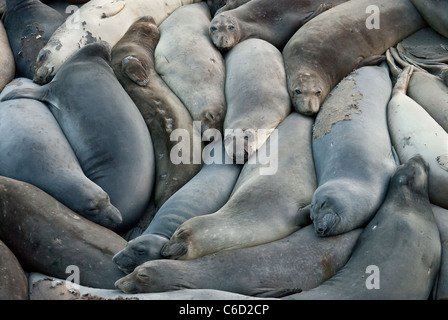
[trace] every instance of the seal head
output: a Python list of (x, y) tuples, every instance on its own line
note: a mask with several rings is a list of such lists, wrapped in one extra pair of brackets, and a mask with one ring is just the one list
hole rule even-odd
[(240, 40), (240, 32), (238, 24), (236, 20), (229, 15), (223, 13), (214, 17), (210, 24), (209, 32), (212, 40), (216, 47), (221, 50), (229, 50), (235, 46)]
[(309, 116), (317, 114), (320, 108), (321, 103), (323, 102), (329, 91), (329, 89), (322, 77), (315, 72), (308, 71), (298, 73), (295, 81), (287, 81), (294, 85), (290, 87), (290, 94), (294, 109), (301, 114)]

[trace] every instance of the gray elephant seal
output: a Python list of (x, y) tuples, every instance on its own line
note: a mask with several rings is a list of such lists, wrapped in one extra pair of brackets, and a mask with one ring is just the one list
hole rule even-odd
[(218, 49), (223, 50), (228, 50), (234, 47), (239, 43), (247, 39), (256, 38), (265, 40), (272, 44), (281, 50), (288, 41), (300, 27), (313, 18), (334, 6), (338, 5), (348, 0), (333, 0), (324, 4), (321, 0), (276, 0), (274, 6), (271, 0), (253, 0), (232, 10), (218, 13), (211, 21), (209, 31), (213, 42)]
[(226, 112), (226, 104), (224, 92), (225, 80), (225, 62), (221, 54), (214, 46), (210, 39), (208, 32), (211, 17), (210, 12), (206, 4), (202, 2), (183, 6), (178, 9), (159, 25), (160, 39), (155, 51), (156, 70), (167, 84), (180, 99), (189, 111), (194, 121), (201, 121), (202, 131), (212, 128), (222, 131), (222, 126)]
[(56, 29), (66, 21), (65, 17), (55, 9), (38, 0), (7, 0), (7, 8), (4, 20), (5, 28), (7, 32), (14, 55), (16, 67), (16, 76), (33, 79), (36, 65), (36, 61), (40, 51), (46, 44)]
[(417, 155), (399, 167), (394, 174), (391, 180), (385, 201), (375, 216), (366, 227), (360, 236), (349, 261), (336, 275), (317, 288), (287, 297), (286, 299), (309, 300), (319, 300), (323, 299), (338, 300), (350, 299), (355, 300), (387, 300), (391, 299), (405, 300), (428, 299), (438, 274), (441, 258), (441, 245), (439, 233), (430, 204), (427, 191), (428, 173), (429, 167), (422, 157)]
[(253, 296), (266, 297), (279, 297), (297, 290), (309, 290), (319, 285), (330, 278), (343, 267), (350, 257), (358, 237), (362, 230), (358, 229), (338, 236), (324, 238), (320, 238), (315, 235), (313, 227), (310, 225), (283, 239), (254, 247), (223, 251), (218, 253), (191, 260), (158, 260), (147, 262), (139, 266), (130, 274), (116, 282), (116, 286), (125, 293), (161, 292), (183, 289), (215, 289)]
[[(113, 228), (120, 224), (122, 220), (120, 212), (112, 205), (106, 192), (86, 177), (70, 145), (55, 118), (46, 105), (40, 101), (29, 99), (15, 99), (0, 103), (0, 152), (1, 156), (0, 165), (0, 175), (32, 184), (48, 193), (77, 213), (92, 221), (109, 228)], [(11, 82), (0, 94), (0, 99), (12, 90), (28, 88), (32, 90), (40, 88), (31, 79), (20, 78)]]
[(364, 225), (373, 217), (385, 197), (389, 180), (396, 168), (387, 122), (386, 111), (392, 90), (392, 86), (387, 65), (385, 63), (380, 67), (363, 67), (353, 72), (343, 80), (334, 88), (317, 115), (313, 131), (313, 155), (318, 183), (318, 187), (313, 196), (311, 208), (311, 216), (317, 233), (321, 236), (329, 236), (346, 232)]
[(174, 164), (170, 157), (170, 152), (179, 141), (171, 141), (171, 133), (179, 128), (189, 133), (189, 139), (193, 138), (194, 132), (193, 120), (184, 105), (159, 76), (155, 70), (154, 51), (159, 39), (159, 30), (152, 17), (144, 17), (133, 23), (120, 41), (113, 47), (111, 65), (119, 81), (139, 109), (145, 121), (151, 136), (154, 148), (156, 173), (154, 195), (154, 201), (157, 208), (161, 207), (174, 193), (198, 173), (202, 165), (194, 162), (193, 153), (193, 143), (190, 144), (190, 154), (187, 163)]
[(311, 130), (313, 122), (311, 118), (294, 113), (288, 116), (278, 127), (278, 131), (270, 136), (266, 143), (253, 157), (267, 154), (268, 147), (271, 155), (270, 164), (253, 161), (257, 158), (250, 158), (243, 168), (229, 199), (223, 207), (214, 213), (189, 219), (178, 228), (161, 252), (162, 256), (169, 258), (192, 259), (224, 250), (249, 247), (284, 238), (301, 228), (311, 223), (309, 219), (309, 205), (316, 186), (316, 177), (311, 147)]
[(411, 1), (423, 17), (432, 28), (445, 37), (448, 38), (448, 17), (446, 13), (448, 12), (448, 3), (443, 0), (411, 0)]
[(128, 242), (127, 246), (113, 257), (113, 261), (126, 273), (130, 273), (139, 265), (147, 261), (163, 258), (160, 253), (162, 248), (169, 240), (178, 227), (184, 222), (196, 216), (209, 214), (217, 211), (227, 202), (239, 176), (242, 166), (231, 162), (226, 154), (221, 138), (217, 138), (204, 148), (204, 164), (200, 172), (175, 193), (158, 211), (142, 235)]
[(105, 42), (100, 41), (83, 47), (66, 62), (52, 82), (35, 89), (16, 89), (3, 97), (2, 101), (18, 98), (28, 98), (40, 100), (48, 103), (52, 112), (73, 149), (86, 176), (101, 187), (110, 197), (111, 203), (121, 212), (123, 222), (112, 230), (119, 232), (125, 232), (137, 223), (147, 206), (152, 193), (155, 171), (154, 153), (151, 138), (144, 120), (137, 107), (118, 81), (109, 64), (111, 47)]
[(0, 240), (0, 271), (2, 275), (0, 278), (0, 300), (28, 300), (28, 280), (26, 275), (20, 263), (15, 256), (11, 250)]
[(224, 122), (224, 140), (227, 153), (234, 159), (242, 163), (252, 156), (266, 141), (271, 133), (292, 111), (291, 102), (287, 89), (283, 58), (279, 50), (266, 41), (258, 39), (249, 39), (238, 45), (225, 56), (226, 67), (226, 79), (225, 90), (227, 105), (227, 110)]
[(0, 238), (16, 256), (28, 273), (34, 271), (65, 279), (74, 271), (66, 271), (71, 265), (79, 268), (80, 284), (100, 288), (114, 288), (114, 282), (124, 276), (112, 261), (112, 256), (126, 246), (126, 241), (115, 233), (78, 215), (46, 193), (34, 186), (17, 180), (0, 177)]
[(434, 287), (433, 298), (439, 300), (447, 300), (448, 298), (448, 238), (448, 210), (435, 205), (431, 205), (432, 209), (438, 228), (440, 235), (442, 250), (440, 269), (438, 277), (436, 286)]
[[(425, 22), (409, 0), (399, 0), (395, 1), (383, 0), (359, 0), (345, 2), (321, 14), (299, 29), (290, 39), (283, 50), (289, 91), (295, 111), (307, 115), (313, 115), (317, 113), (322, 103), (334, 87), (346, 76), (356, 68), (369, 65), (375, 65), (384, 60), (382, 56), (386, 50), (413, 33), (425, 26)], [(380, 14), (380, 29), (368, 29), (366, 22), (368, 16), (365, 9), (372, 5), (378, 6)], [(335, 58), (339, 63), (334, 63)]]

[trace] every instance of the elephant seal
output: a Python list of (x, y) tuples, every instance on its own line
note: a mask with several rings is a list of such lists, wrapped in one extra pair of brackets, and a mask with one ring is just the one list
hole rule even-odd
[(139, 265), (147, 261), (163, 258), (160, 253), (163, 245), (167, 243), (178, 227), (184, 222), (196, 216), (210, 214), (220, 209), (228, 200), (240, 173), (242, 165), (232, 163), (226, 154), (221, 139), (217, 138), (204, 148), (204, 164), (199, 173), (195, 176), (180, 189), (159, 209), (147, 228), (142, 235), (128, 242), (127, 246), (113, 257), (113, 261), (126, 273), (130, 273)]
[[(313, 115), (317, 113), (322, 103), (335, 85), (356, 68), (369, 65), (375, 65), (384, 60), (383, 54), (391, 47), (403, 39), (425, 26), (425, 22), (409, 0), (399, 0), (395, 1), (383, 0), (356, 0), (341, 4), (321, 14), (299, 29), (291, 38), (283, 49), (288, 87), (294, 108), (297, 112), (307, 115)], [(379, 29), (372, 28), (366, 22), (369, 17), (365, 10), (371, 6), (375, 6), (380, 10), (376, 19), (380, 24)], [(337, 56), (338, 64), (332, 63)]]
[(6, 32), (4, 27), (3, 22), (0, 21), (0, 53), (1, 51), (0, 60), (0, 65), (2, 66), (0, 69), (0, 93), (8, 83), (14, 79), (15, 75), (15, 65), (14, 56), (9, 43), (8, 36)]
[(392, 90), (392, 86), (387, 65), (383, 63), (380, 67), (364, 67), (354, 71), (337, 85), (330, 94), (317, 115), (313, 130), (313, 157), (315, 163), (318, 187), (313, 196), (310, 212), (317, 234), (321, 236), (329, 236), (339, 234), (365, 225), (374, 215), (383, 201), (386, 193), (389, 180), (396, 168), (387, 122), (386, 111)]
[(426, 21), (432, 28), (445, 37), (448, 38), (448, 17), (446, 14), (448, 11), (448, 3), (443, 0), (411, 0), (411, 1)]
[(439, 270), (441, 255), (441, 246), (439, 233), (428, 197), (427, 187), (429, 166), (420, 155), (416, 155), (398, 168), (391, 179), (386, 198), (375, 216), (365, 228), (360, 236), (349, 261), (336, 275), (316, 288), (286, 297), (285, 299), (310, 300), (391, 300), (405, 300), (428, 299), (436, 279)]
[(226, 0), (224, 5), (223, 5), (213, 14), (213, 11), (212, 14), (213, 15), (215, 15), (225, 11), (231, 10), (243, 5), (252, 0)]
[(61, 278), (68, 278), (73, 271), (66, 271), (73, 266), (78, 267), (80, 284), (100, 288), (114, 288), (113, 283), (124, 276), (112, 261), (112, 256), (126, 245), (126, 241), (112, 231), (88, 220), (78, 215), (46, 193), (34, 186), (24, 182), (0, 176), (0, 238), (16, 256), (26, 270), (39, 272)]
[(102, 40), (108, 42), (112, 47), (118, 42), (135, 20), (147, 15), (151, 15), (158, 25), (179, 7), (183, 5), (202, 1), (200, 0), (154, 0), (150, 1), (142, 0), (131, 0), (133, 1), (119, 0), (112, 1), (106, 0), (91, 0), (79, 8), (77, 14), (79, 21), (77, 22), (72, 19), (67, 19), (53, 34), (48, 42), (41, 50), (37, 58), (35, 74), (33, 78), (36, 83), (44, 84), (52, 80), (58, 70), (78, 49), (88, 44)]
[(208, 27), (210, 23), (210, 11), (205, 3), (198, 3), (180, 7), (159, 26), (160, 34), (160, 39), (155, 51), (155, 62), (156, 70), (167, 84), (180, 99), (189, 111), (194, 121), (201, 121), (202, 131), (212, 128), (222, 131), (222, 126), (226, 112), (226, 104), (224, 91), (225, 81), (225, 62), (221, 54), (214, 46), (208, 34)]
[[(229, 199), (223, 207), (214, 213), (189, 219), (178, 228), (169, 241), (162, 249), (161, 255), (168, 258), (192, 259), (224, 250), (254, 246), (283, 238), (311, 223), (309, 216), (309, 207), (312, 196), (316, 188), (316, 178), (311, 146), (311, 130), (313, 122), (311, 118), (294, 113), (287, 117), (271, 135), (264, 146), (247, 161), (243, 168)], [(261, 157), (267, 154), (267, 149), (271, 152), (270, 167), (267, 171), (261, 169), (267, 169), (266, 161), (260, 161)]]
[(16, 67), (16, 76), (33, 79), (35, 70), (37, 57), (40, 51), (46, 44), (56, 29), (65, 22), (66, 18), (56, 10), (38, 0), (7, 0), (7, 9), (4, 20), (5, 28), (7, 32), (14, 55)]
[(345, 265), (351, 254), (362, 229), (357, 229), (339, 236), (320, 238), (315, 235), (313, 227), (310, 225), (283, 239), (257, 246), (233, 250), (228, 250), (193, 260), (173, 260), (165, 259), (146, 262), (138, 267), (130, 274), (117, 281), (116, 286), (125, 293), (162, 292), (183, 289), (215, 289), (253, 296), (266, 297), (280, 297), (295, 290), (311, 290), (330, 278)]
[(406, 93), (413, 70), (413, 66), (408, 66), (403, 69), (396, 83), (393, 91), (393, 95), (389, 103), (387, 112), (390, 135), (394, 146), (400, 160), (402, 164), (417, 154), (421, 154), (428, 163), (431, 169), (429, 173), (429, 196), (431, 203), (448, 209), (448, 199), (446, 196), (448, 193), (448, 133), (417, 103), (409, 97)]
[(123, 37), (112, 49), (111, 65), (119, 81), (137, 106), (145, 121), (151, 136), (154, 148), (156, 175), (154, 195), (154, 201), (157, 208), (161, 207), (173, 194), (199, 172), (201, 165), (194, 162), (193, 155), (193, 144), (190, 144), (190, 156), (187, 163), (174, 164), (170, 157), (170, 152), (178, 142), (170, 140), (173, 131), (180, 129), (188, 132), (189, 137), (193, 137), (193, 121), (188, 111), (183, 104), (159, 76), (155, 70), (154, 51), (159, 39), (159, 30), (152, 17), (143, 17), (136, 21), (129, 29)]
[[(172, 300), (177, 300), (184, 304), (183, 300), (260, 300), (260, 298), (211, 289), (186, 289), (160, 293), (132, 294), (126, 294), (117, 289), (108, 289), (94, 288), (82, 285), (78, 286), (74, 286), (71, 282), (39, 273), (33, 272), (29, 276), (30, 290), (30, 300), (171, 300), (169, 303), (169, 310), (173, 310), (173, 304)], [(178, 315), (180, 309), (175, 308)], [(277, 300), (267, 298), (263, 300)]]
[(211, 22), (209, 30), (213, 42), (218, 49), (223, 50), (228, 50), (236, 46), (238, 43), (248, 39), (255, 38), (262, 39), (272, 44), (281, 50), (298, 29), (308, 21), (325, 11), (349, 0), (334, 0), (323, 4), (321, 0), (276, 0), (275, 5), (273, 5), (271, 0), (254, 0), (236, 8), (216, 15)]
[(0, 271), (2, 275), (0, 278), (0, 300), (28, 300), (28, 280), (22, 267), (20, 263), (16, 257), (6, 245), (0, 240)]
[(96, 42), (82, 48), (66, 62), (51, 83), (35, 89), (16, 89), (4, 96), (2, 101), (17, 98), (32, 98), (47, 102), (52, 112), (73, 149), (86, 176), (101, 187), (109, 195), (111, 202), (122, 214), (122, 223), (111, 230), (121, 233), (126, 231), (136, 224), (146, 208), (152, 193), (155, 169), (153, 148), (150, 135), (142, 116), (132, 100), (120, 84), (109, 64), (111, 47), (106, 42)]
[[(224, 122), (224, 140), (227, 153), (233, 158), (242, 163), (252, 156), (266, 141), (271, 133), (291, 112), (291, 102), (287, 89), (283, 58), (280, 51), (268, 42), (258, 39), (249, 39), (238, 45), (225, 56), (226, 72), (225, 95), (227, 104), (227, 111)], [(240, 144), (244, 149), (239, 147)]]
[(448, 239), (448, 210), (435, 205), (431, 205), (432, 209), (438, 228), (440, 235), (442, 250), (440, 269), (438, 277), (437, 284), (434, 289), (434, 299), (441, 300), (447, 300), (448, 298)]
[[(77, 213), (90, 220), (111, 229), (122, 222), (121, 213), (112, 205), (106, 192), (86, 177), (75, 154), (55, 118), (46, 105), (39, 101), (30, 99), (16, 99), (0, 103), (0, 175), (32, 184), (41, 189)], [(17, 78), (8, 85), (0, 94), (0, 99), (8, 93), (18, 88), (33, 90), (40, 87), (28, 78)]]

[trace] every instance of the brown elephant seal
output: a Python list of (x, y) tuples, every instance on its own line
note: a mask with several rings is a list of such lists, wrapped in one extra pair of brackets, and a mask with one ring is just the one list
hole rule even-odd
[[(110, 203), (110, 197), (105, 191), (86, 176), (71, 146), (53, 115), (46, 105), (39, 101), (31, 99), (14, 99), (0, 103), (0, 175), (32, 184), (44, 191), (80, 215), (92, 221), (108, 228), (114, 228), (122, 222), (121, 212)], [(24, 78), (15, 78), (0, 94), (0, 99), (14, 89), (33, 90), (40, 87), (30, 79)]]
[(28, 300), (28, 280), (26, 275), (20, 263), (16, 257), (6, 245), (0, 240), (0, 272), (2, 276), (0, 278), (0, 300)]
[(356, 300), (405, 300), (428, 299), (438, 274), (441, 258), (441, 242), (438, 230), (428, 197), (428, 165), (421, 156), (417, 155), (399, 167), (394, 174), (390, 183), (386, 198), (375, 216), (365, 228), (360, 236), (349, 261), (336, 275), (316, 288), (286, 297), (286, 299), (309, 300), (343, 300), (347, 299)]
[(411, 1), (423, 17), (432, 28), (445, 37), (448, 38), (448, 17), (446, 13), (448, 12), (448, 3), (443, 0), (411, 0)]
[(433, 295), (434, 299), (441, 300), (448, 300), (448, 210), (435, 205), (431, 205), (434, 216), (439, 230), (442, 249), (441, 262), (437, 283), (434, 289)]
[(314, 232), (313, 227), (310, 225), (283, 239), (254, 247), (223, 251), (218, 253), (191, 260), (172, 260), (166, 259), (150, 261), (139, 266), (130, 274), (116, 282), (116, 286), (125, 293), (161, 292), (183, 289), (215, 289), (253, 296), (266, 297), (278, 297), (296, 290), (309, 290), (319, 285), (330, 278), (343, 267), (350, 257), (358, 237), (362, 230), (358, 229), (338, 236), (323, 238), (318, 237)]
[(440, 206), (444, 208), (448, 208), (448, 199), (446, 196), (448, 193), (448, 134), (431, 116), (425, 109), (407, 95), (406, 93), (413, 70), (413, 66), (409, 66), (404, 68), (397, 81), (394, 88), (392, 97), (389, 103), (387, 111), (388, 115), (388, 123), (391, 139), (401, 163), (405, 162), (418, 153), (428, 162), (430, 167), (429, 178), (429, 196), (431, 203)]
[(16, 67), (16, 76), (21, 77), (25, 77), (29, 79), (33, 79), (36, 65), (36, 60), (40, 51), (46, 44), (56, 29), (66, 21), (65, 17), (55, 9), (38, 0), (7, 0), (7, 9), (4, 20), (5, 29), (6, 29), (14, 55)]
[(206, 4), (202, 2), (183, 6), (178, 9), (159, 25), (160, 39), (155, 51), (155, 62), (156, 70), (166, 83), (184, 104), (189, 111), (194, 121), (201, 121), (202, 131), (212, 128), (222, 131), (222, 126), (226, 112), (226, 104), (224, 91), (225, 81), (225, 62), (221, 54), (214, 46), (210, 39), (208, 32), (208, 27), (210, 23), (210, 12)]
[(14, 57), (8, 38), (7, 34), (4, 27), (3, 22), (0, 21), (0, 53), (1, 51), (0, 60), (0, 66), (2, 66), (0, 69), (0, 93), (6, 85), (11, 81), (12, 81), (15, 75), (15, 64)]
[(225, 92), (227, 107), (224, 123), (224, 139), (226, 150), (230, 157), (242, 163), (252, 156), (266, 141), (271, 133), (291, 112), (291, 102), (287, 89), (283, 58), (280, 51), (268, 42), (260, 39), (249, 39), (238, 45), (225, 56), (226, 67), (226, 75)]
[(188, 132), (189, 137), (193, 138), (193, 121), (188, 111), (183, 104), (159, 76), (155, 70), (154, 51), (159, 40), (159, 30), (152, 17), (142, 17), (131, 26), (120, 41), (112, 49), (111, 65), (117, 78), (135, 103), (142, 115), (150, 132), (154, 148), (156, 167), (156, 174), (154, 196), (155, 205), (159, 208), (180, 188), (199, 172), (201, 165), (194, 162), (193, 155), (193, 144), (191, 143), (189, 162), (176, 164), (170, 159), (170, 152), (179, 141), (171, 141), (171, 133), (175, 130), (180, 129)]
[(127, 245), (125, 240), (110, 230), (88, 220), (76, 214), (51, 196), (34, 186), (17, 180), (0, 177), (0, 238), (16, 256), (28, 272), (34, 271), (65, 279), (70, 276), (66, 269), (71, 266), (78, 268), (80, 284), (100, 288), (114, 288), (115, 281), (125, 276), (112, 261), (113, 255)]
[(164, 204), (157, 212), (144, 232), (139, 236), (129, 241), (126, 247), (113, 257), (113, 261), (126, 273), (130, 273), (139, 265), (147, 261), (163, 258), (160, 253), (163, 246), (168, 241), (179, 226), (184, 222), (196, 216), (209, 214), (217, 211), (227, 202), (238, 178), (243, 165), (232, 163), (226, 153), (221, 139), (216, 139), (204, 148), (205, 153), (204, 164), (199, 172), (170, 198)]
[(122, 222), (111, 230), (121, 233), (133, 228), (143, 214), (151, 197), (155, 175), (155, 161), (152, 140), (144, 119), (133, 101), (122, 87), (109, 64), (111, 48), (107, 42), (99, 41), (81, 48), (66, 62), (52, 81), (46, 85), (36, 88), (17, 89), (10, 92), (2, 98), (3, 101), (19, 98), (29, 98), (39, 100), (47, 103), (74, 151), (86, 176), (98, 185), (109, 195), (111, 203), (121, 212)]
[(348, 0), (334, 0), (324, 3), (320, 0), (276, 0), (274, 6), (271, 0), (253, 0), (232, 10), (222, 12), (216, 15), (211, 22), (209, 30), (211, 38), (216, 47), (221, 50), (228, 50), (236, 46), (238, 43), (251, 38), (256, 38), (266, 40), (281, 50), (288, 41), (300, 27), (313, 18), (332, 7), (347, 1)]
[(224, 5), (215, 12), (215, 14), (212, 13), (213, 16), (222, 12), (234, 9), (239, 7), (252, 0), (226, 0)]
[(391, 140), (389, 134), (386, 112), (392, 90), (392, 86), (387, 65), (383, 63), (380, 67), (373, 66), (359, 68), (345, 78), (333, 89), (321, 108), (316, 118), (313, 130), (313, 155), (318, 183), (318, 187), (313, 196), (311, 208), (311, 216), (317, 233), (321, 236), (329, 236), (342, 233), (365, 225), (375, 214), (385, 197), (390, 178), (396, 169)]
[[(289, 92), (296, 111), (306, 115), (313, 115), (317, 113), (321, 105), (334, 86), (355, 69), (365, 65), (374, 65), (385, 59), (381, 56), (386, 50), (413, 33), (425, 26), (425, 22), (409, 0), (399, 0), (395, 1), (383, 0), (356, 0), (341, 4), (321, 14), (299, 29), (290, 39), (283, 50)], [(378, 7), (379, 11), (380, 25), (379, 29), (370, 29), (366, 21), (369, 17), (365, 9), (372, 5)], [(339, 63), (332, 63), (336, 59)]]
[[(224, 250), (254, 246), (283, 238), (311, 223), (309, 216), (309, 205), (317, 184), (311, 147), (311, 137), (312, 119), (293, 112), (286, 118), (269, 138), (264, 146), (257, 151), (245, 164), (229, 199), (223, 207), (214, 213), (189, 219), (178, 228), (161, 252), (162, 256), (170, 258), (192, 259)], [(271, 156), (269, 161), (253, 161), (267, 154), (267, 148)]]

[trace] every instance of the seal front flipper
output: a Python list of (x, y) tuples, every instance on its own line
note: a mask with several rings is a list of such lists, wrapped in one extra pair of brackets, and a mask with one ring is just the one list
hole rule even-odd
[(302, 227), (306, 226), (312, 223), (310, 216), (311, 206), (311, 204), (299, 209), (297, 213), (296, 220), (295, 222), (297, 226)]
[(4, 96), (1, 100), (2, 102), (5, 101), (17, 99), (32, 99), (47, 102), (48, 88), (45, 86), (42, 87), (34, 88), (22, 88), (13, 90)]
[(99, 11), (101, 15), (101, 19), (103, 19), (111, 17), (116, 15), (121, 11), (122, 11), (126, 4), (126, 2), (122, 0), (118, 0), (114, 1), (108, 1), (108, 2), (101, 5), (97, 5), (96, 7), (100, 9)]
[(122, 72), (128, 76), (128, 78), (140, 86), (146, 86), (149, 81), (149, 76), (146, 70), (141, 61), (137, 58), (133, 56), (126, 56), (122, 61)]
[(308, 22), (320, 14), (332, 8), (333, 7), (332, 3), (327, 2), (318, 6), (318, 8), (313, 12), (310, 15), (304, 22), (303, 24), (307, 23)]
[(283, 297), (302, 292), (302, 290), (298, 288), (284, 288), (280, 289), (268, 288), (256, 288), (249, 294), (252, 296), (263, 298), (279, 298)]
[(376, 55), (366, 58), (364, 58), (360, 57), (357, 65), (357, 69), (367, 66), (376, 66), (385, 61), (386, 60), (386, 56), (384, 55)]

